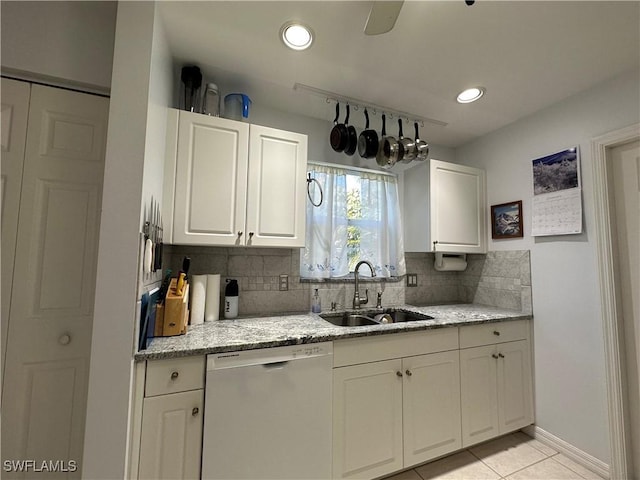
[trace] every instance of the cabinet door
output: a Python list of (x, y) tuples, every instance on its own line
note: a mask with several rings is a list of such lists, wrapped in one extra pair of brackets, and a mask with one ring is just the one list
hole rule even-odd
[(186, 392), (164, 395), (144, 399), (143, 407), (139, 470), (139, 479), (200, 479), (200, 473), (203, 425), (203, 390), (196, 390)]
[(459, 350), (406, 358), (403, 360), (404, 383), (403, 396), (404, 464), (405, 468), (460, 449), (462, 445), (460, 411), (460, 373)]
[(486, 253), (486, 211), (485, 172), (480, 169), (430, 159), (430, 228), (432, 245), (436, 242), (435, 251), (442, 252), (465, 253)]
[(173, 243), (180, 244), (238, 245), (244, 244), (244, 223), (245, 225), (249, 126), (241, 122), (186, 112), (180, 112), (178, 131), (173, 237)]
[(403, 468), (402, 410), (402, 360), (390, 360), (334, 369), (333, 434), (333, 478), (374, 478)]
[(289, 247), (305, 247), (305, 221), (307, 142), (307, 136), (260, 126), (250, 125), (248, 196), (247, 194), (247, 245)]
[(496, 382), (497, 376), (497, 354), (495, 345), (464, 349), (460, 350), (461, 401), (462, 421), (462, 433), (463, 447), (475, 444), (499, 435), (498, 408), (498, 403)]
[(532, 394), (532, 379), (528, 341), (523, 341), (510, 342), (498, 345), (498, 353), (499, 357), (497, 375), (500, 434), (516, 430), (533, 423)]

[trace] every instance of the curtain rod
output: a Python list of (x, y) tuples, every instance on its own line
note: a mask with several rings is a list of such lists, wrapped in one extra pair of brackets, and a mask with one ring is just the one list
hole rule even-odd
[(348, 171), (352, 171), (376, 174), (383, 176), (388, 176), (396, 178), (399, 176), (395, 173), (389, 172), (371, 169), (340, 164), (316, 161), (308, 161), (308, 165), (314, 165), (327, 167), (332, 168), (340, 168)]

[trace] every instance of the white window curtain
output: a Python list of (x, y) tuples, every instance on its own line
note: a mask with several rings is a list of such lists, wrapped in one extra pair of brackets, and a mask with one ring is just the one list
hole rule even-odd
[[(400, 213), (397, 180), (394, 176), (378, 174), (372, 171), (352, 171), (336, 166), (309, 164), (308, 170), (312, 177), (319, 182), (323, 192), (323, 203), (318, 207), (314, 207), (310, 201), (307, 202), (306, 229), (306, 247), (301, 250), (300, 277), (323, 279), (345, 277), (350, 273), (347, 244), (348, 227), (350, 223), (347, 212), (347, 175), (357, 175), (360, 179), (360, 201), (362, 208), (362, 218), (350, 222), (360, 228), (360, 260), (368, 260), (373, 264), (378, 277), (388, 278), (394, 276), (403, 276), (406, 272), (401, 217)], [(370, 275), (369, 269), (364, 268), (359, 271), (363, 275)]]

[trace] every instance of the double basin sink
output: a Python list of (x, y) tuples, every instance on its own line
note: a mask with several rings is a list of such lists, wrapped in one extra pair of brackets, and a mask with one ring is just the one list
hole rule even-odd
[(337, 326), (353, 327), (356, 326), (369, 326), (393, 323), (433, 319), (433, 317), (423, 314), (417, 313), (395, 308), (386, 308), (384, 309), (379, 309), (355, 311), (343, 312), (332, 312), (320, 314), (321, 318)]

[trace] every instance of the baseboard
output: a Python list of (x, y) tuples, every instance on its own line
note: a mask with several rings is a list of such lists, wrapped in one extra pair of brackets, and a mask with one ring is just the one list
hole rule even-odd
[(606, 479), (610, 479), (610, 469), (609, 465), (583, 451), (535, 425), (531, 425), (522, 429), (528, 435), (556, 450), (577, 463)]

